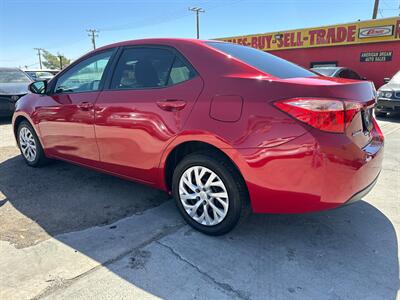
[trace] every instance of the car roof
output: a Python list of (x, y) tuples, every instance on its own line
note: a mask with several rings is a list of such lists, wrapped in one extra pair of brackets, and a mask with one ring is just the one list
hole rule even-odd
[(110, 49), (118, 47), (139, 45), (148, 46), (163, 46), (176, 47), (177, 49), (182, 48), (186, 46), (198, 46), (206, 48), (212, 48), (205, 44), (206, 42), (227, 43), (229, 42), (213, 40), (206, 40), (187, 38), (144, 38), (146, 39), (128, 40), (119, 42), (111, 44), (106, 45), (95, 49), (85, 54), (81, 57), (76, 60), (78, 61), (86, 57), (104, 50)]
[(163, 45), (168, 46), (177, 45), (175, 46), (193, 44), (200, 45), (204, 45), (205, 42), (215, 42), (226, 43), (226, 42), (214, 40), (204, 40), (188, 38), (147, 38), (145, 39), (129, 40), (115, 43), (104, 46), (92, 51), (93, 52), (107, 49), (117, 47), (133, 45)]
[(104, 49), (125, 46), (143, 44), (167, 45), (174, 44), (203, 44), (208, 40), (203, 40), (184, 38), (148, 38), (146, 39), (132, 40), (124, 41), (104, 46), (105, 47), (97, 48), (100, 49)]

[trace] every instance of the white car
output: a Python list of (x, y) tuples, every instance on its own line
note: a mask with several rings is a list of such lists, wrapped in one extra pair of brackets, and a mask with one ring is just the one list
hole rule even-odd
[(49, 80), (53, 78), (55, 74), (56, 74), (60, 71), (56, 70), (24, 70), (25, 73), (31, 78), (35, 81), (40, 80)]
[(400, 112), (400, 71), (398, 71), (387, 83), (379, 88), (378, 92), (378, 96), (377, 103), (375, 109), (375, 115), (385, 115), (388, 113), (396, 113)]

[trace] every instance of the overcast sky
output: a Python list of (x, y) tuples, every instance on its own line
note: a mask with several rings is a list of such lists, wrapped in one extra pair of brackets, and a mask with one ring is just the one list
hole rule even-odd
[[(28, 66), (38, 69), (38, 59), (34, 47), (44, 48), (53, 53), (59, 52), (72, 59), (76, 59), (91, 49), (92, 45), (85, 29), (94, 28), (100, 30), (97, 42), (98, 46), (118, 41), (149, 37), (195, 37), (195, 15), (187, 10), (189, 6), (200, 6), (207, 11), (201, 15), (201, 25), (200, 36), (205, 39), (220, 37), (326, 25), (370, 19), (372, 14), (374, 0), (229, 0), (168, 1), (102, 0), (30, 0), (0, 0), (0, 66)], [(381, 0), (379, 18), (399, 15), (400, 0)]]

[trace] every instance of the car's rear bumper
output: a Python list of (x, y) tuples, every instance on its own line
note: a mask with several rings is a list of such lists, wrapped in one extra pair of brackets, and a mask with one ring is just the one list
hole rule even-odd
[(381, 112), (400, 112), (400, 98), (399, 100), (395, 100), (383, 98), (378, 98), (378, 100), (375, 106), (376, 111)]
[(366, 187), (360, 191), (354, 194), (349, 200), (344, 203), (346, 205), (351, 204), (360, 200), (370, 192), (378, 181), (379, 173), (378, 176), (374, 179), (375, 180)]
[(287, 143), (274, 148), (254, 149), (243, 149), (239, 150), (242, 160), (233, 157), (243, 175), (249, 191), (252, 206), (254, 213), (299, 213), (320, 211), (335, 208), (365, 195), (370, 189), (380, 173), (383, 156), (383, 137), (374, 129), (372, 133), (373, 137), (370, 143), (362, 149), (358, 148), (346, 135), (336, 134), (323, 134), (322, 137), (314, 136), (312, 132), (305, 134)]

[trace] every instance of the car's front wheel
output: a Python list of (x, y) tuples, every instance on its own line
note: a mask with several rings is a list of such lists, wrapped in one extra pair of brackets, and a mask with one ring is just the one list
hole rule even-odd
[(212, 235), (221, 235), (233, 229), (241, 217), (248, 212), (248, 194), (244, 181), (236, 169), (229, 160), (221, 155), (210, 153), (194, 153), (186, 157), (179, 163), (174, 172), (172, 185), (173, 194), (180, 212), (187, 223), (196, 229), (204, 233)]
[(26, 121), (22, 121), (18, 126), (17, 135), (17, 139), (19, 148), (24, 159), (27, 164), (33, 167), (37, 167), (42, 165), (46, 163), (47, 159), (45, 156), (43, 149), (37, 136), (33, 128), (30, 123)]

